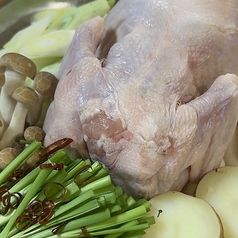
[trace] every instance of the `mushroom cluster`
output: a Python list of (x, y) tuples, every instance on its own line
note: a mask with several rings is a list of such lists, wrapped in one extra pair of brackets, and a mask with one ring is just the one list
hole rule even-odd
[(58, 79), (52, 74), (48, 72), (37, 72), (36, 66), (32, 60), (18, 53), (7, 53), (0, 58), (0, 150), (13, 146), (17, 139), (23, 138), (25, 130), (27, 126), (35, 126), (39, 124), (40, 119), (42, 116), (42, 110), (44, 103), (50, 103), (53, 98), (58, 81)]

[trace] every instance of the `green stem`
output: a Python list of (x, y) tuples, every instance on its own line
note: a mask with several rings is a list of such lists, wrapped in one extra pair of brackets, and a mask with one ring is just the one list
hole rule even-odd
[(131, 210), (127, 211), (123, 213), (110, 218), (110, 219), (105, 221), (96, 223), (89, 226), (87, 226), (87, 230), (89, 233), (92, 232), (99, 230), (106, 229), (117, 225), (122, 224), (129, 221), (137, 219), (144, 216), (146, 213), (146, 209), (144, 205), (140, 206)]
[(35, 141), (34, 141), (21, 153), (0, 173), (0, 184), (1, 184), (11, 175), (13, 171), (20, 167), (23, 163), (41, 147), (41, 142)]
[(24, 210), (35, 195), (41, 187), (51, 172), (52, 172), (53, 168), (49, 168), (41, 170), (37, 177), (33, 183), (30, 190), (29, 191), (25, 196), (18, 207), (17, 208), (15, 212), (12, 216), (2, 232), (1, 231), (0, 238), (7, 238), (9, 233), (15, 222), (19, 215), (20, 216), (23, 212)]
[(116, 1), (114, 0), (107, 0), (108, 4), (110, 7), (111, 8), (115, 5)]

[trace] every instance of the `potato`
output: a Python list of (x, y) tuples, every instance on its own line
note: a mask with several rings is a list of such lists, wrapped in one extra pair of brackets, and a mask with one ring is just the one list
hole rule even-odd
[(220, 221), (214, 210), (208, 203), (203, 200), (184, 194), (180, 192), (175, 192), (171, 191), (164, 194), (156, 196), (150, 200), (152, 206), (148, 216), (154, 215), (156, 219), (156, 223), (146, 230), (146, 235), (143, 236), (143, 238), (209, 238), (219, 238), (223, 237), (221, 225)]
[(234, 166), (224, 166), (212, 171), (205, 175), (199, 183), (196, 190), (195, 195), (197, 197), (203, 199), (209, 203), (216, 211), (221, 219), (223, 225), (225, 238), (238, 238), (238, 167)]

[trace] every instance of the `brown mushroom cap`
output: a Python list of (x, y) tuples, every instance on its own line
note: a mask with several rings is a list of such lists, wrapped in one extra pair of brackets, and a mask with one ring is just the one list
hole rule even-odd
[(25, 140), (26, 140), (31, 142), (36, 140), (42, 142), (43, 142), (45, 134), (42, 128), (41, 128), (37, 126), (30, 126), (26, 128), (24, 132), (24, 136)]
[(13, 93), (12, 96), (15, 100), (25, 105), (32, 106), (33, 106), (38, 102), (39, 98), (37, 94), (33, 89), (26, 86), (21, 86), (17, 88), (16, 88)]
[(11, 163), (11, 161), (15, 159), (15, 158), (19, 153), (15, 148), (7, 147), (3, 149), (0, 152), (0, 169), (2, 170), (7, 167), (7, 165)]
[(0, 68), (6, 69), (7, 68), (26, 76), (32, 79), (35, 77), (37, 70), (35, 63), (26, 57), (20, 54), (16, 53), (5, 53), (0, 59)]
[(39, 151), (36, 151), (26, 162), (27, 164), (31, 166), (35, 166), (36, 165), (38, 161), (40, 161), (41, 158), (39, 154)]
[(37, 73), (34, 79), (34, 89), (40, 94), (44, 96), (49, 98), (53, 98), (55, 91), (56, 88), (58, 83), (58, 79), (52, 74), (48, 72), (42, 71)]
[(17, 151), (18, 151), (19, 154), (24, 150), (25, 146), (24, 144), (20, 142), (20, 139), (24, 139), (22, 138), (18, 137), (20, 138), (16, 138), (11, 147), (15, 149)]

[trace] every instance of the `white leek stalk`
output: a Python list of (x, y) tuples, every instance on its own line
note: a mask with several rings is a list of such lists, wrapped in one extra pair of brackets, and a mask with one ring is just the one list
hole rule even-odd
[(27, 27), (15, 34), (13, 38), (7, 43), (4, 46), (5, 49), (10, 51), (13, 52), (19, 52), (20, 49), (30, 41), (37, 39), (46, 29), (49, 25), (52, 19), (50, 18), (52, 17), (47, 17), (35, 22), (34, 22), (29, 26)]
[(21, 49), (19, 53), (24, 55), (31, 59), (49, 57), (61, 57), (65, 54), (70, 42), (71, 42), (75, 32), (75, 30), (59, 30), (57, 31), (53, 31), (42, 35), (36, 39), (34, 39), (31, 41)]

